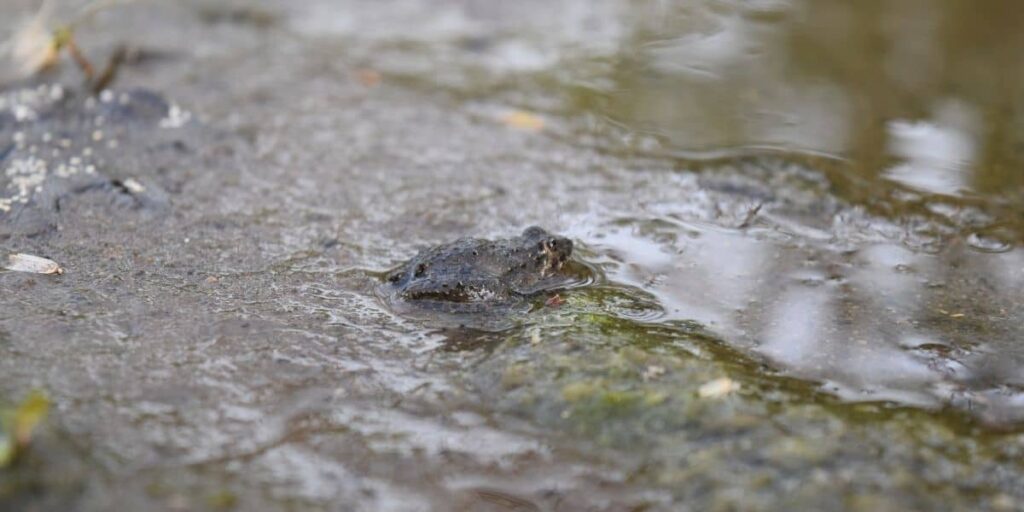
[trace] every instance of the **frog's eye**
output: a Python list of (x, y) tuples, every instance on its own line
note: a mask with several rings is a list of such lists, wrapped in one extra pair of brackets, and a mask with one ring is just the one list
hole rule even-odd
[(427, 265), (424, 263), (419, 263), (415, 269), (414, 273), (414, 277), (421, 277), (425, 273), (427, 269)]

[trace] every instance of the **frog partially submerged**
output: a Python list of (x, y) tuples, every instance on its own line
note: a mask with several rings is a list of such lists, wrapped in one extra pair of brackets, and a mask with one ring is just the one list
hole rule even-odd
[(574, 281), (574, 276), (566, 268), (572, 254), (573, 244), (569, 239), (549, 233), (540, 227), (528, 227), (520, 236), (508, 239), (490, 240), (465, 238), (424, 250), (407, 262), (386, 274), (384, 289), (391, 302), (409, 304), (452, 312), (474, 312), (521, 303), (527, 298), (540, 292), (564, 286)]

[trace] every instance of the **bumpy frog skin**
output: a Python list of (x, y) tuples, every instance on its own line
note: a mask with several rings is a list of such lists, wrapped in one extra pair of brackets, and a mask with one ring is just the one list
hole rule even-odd
[(525, 230), (520, 236), (508, 239), (490, 240), (465, 238), (424, 250), (407, 262), (386, 275), (386, 286), (393, 297), (404, 302), (452, 306), (456, 310), (460, 305), (481, 306), (507, 304), (565, 283), (567, 279), (562, 273), (563, 267), (572, 254), (573, 244), (569, 239), (551, 234), (539, 227), (533, 226)]

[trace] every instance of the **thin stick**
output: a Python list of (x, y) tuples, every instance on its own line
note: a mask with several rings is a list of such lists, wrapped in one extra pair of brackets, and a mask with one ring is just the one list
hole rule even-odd
[(119, 69), (125, 60), (128, 52), (126, 46), (119, 45), (110, 59), (104, 70), (96, 80), (92, 87), (93, 94), (97, 94), (107, 88), (116, 76)]
[(95, 74), (94, 68), (88, 59), (82, 53), (72, 37), (69, 37), (66, 43), (66, 46), (73, 59), (82, 70), (86, 77), (87, 81), (91, 82)]

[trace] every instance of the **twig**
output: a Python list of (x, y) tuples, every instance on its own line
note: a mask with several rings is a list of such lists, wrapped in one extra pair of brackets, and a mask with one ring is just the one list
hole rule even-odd
[(69, 35), (65, 43), (67, 49), (72, 58), (86, 76), (86, 80), (90, 82), (92, 81), (95, 75), (95, 71), (90, 61), (85, 56), (75, 42), (72, 36)]
[(751, 226), (764, 203), (759, 203), (748, 211), (744, 219), (737, 227), (739, 229), (745, 229)]
[(92, 86), (92, 91), (94, 95), (106, 89), (115, 78), (120, 67), (125, 61), (128, 51), (126, 45), (119, 45), (108, 62), (107, 66), (95, 81)]

